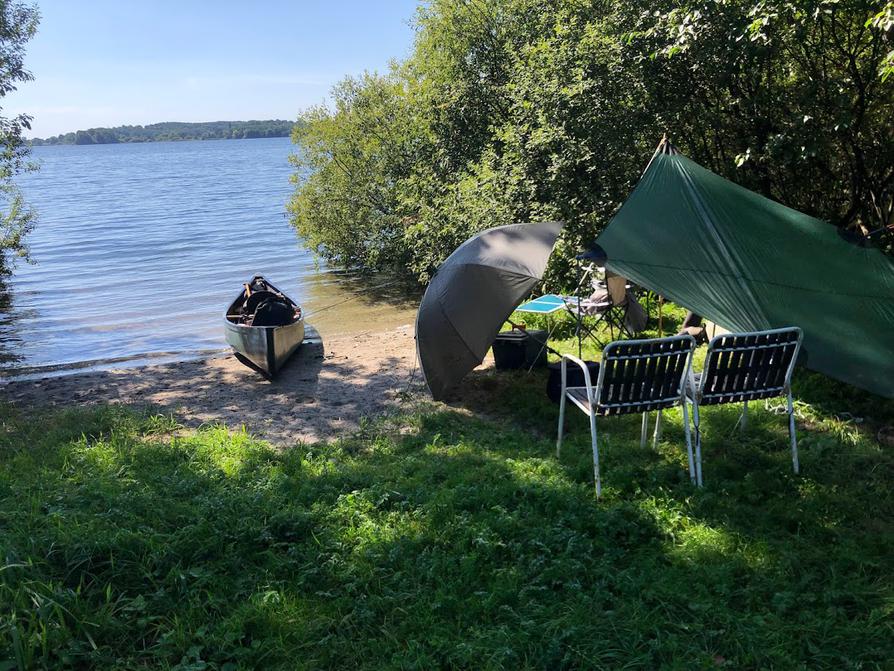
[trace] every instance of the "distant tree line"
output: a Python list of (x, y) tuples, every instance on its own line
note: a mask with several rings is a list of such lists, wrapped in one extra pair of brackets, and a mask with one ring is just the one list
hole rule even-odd
[(289, 137), (295, 122), (283, 120), (251, 120), (249, 121), (221, 121), (192, 123), (188, 122), (167, 122), (145, 125), (129, 125), (110, 128), (95, 128), (62, 134), (44, 139), (38, 138), (32, 139), (31, 143), (36, 146), (43, 145), (75, 144), (80, 145), (167, 141)]

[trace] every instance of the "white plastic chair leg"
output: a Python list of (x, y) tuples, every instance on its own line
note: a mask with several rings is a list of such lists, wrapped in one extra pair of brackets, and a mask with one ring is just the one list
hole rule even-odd
[(653, 449), (657, 449), (657, 446), (661, 438), (662, 428), (663, 411), (660, 408), (657, 413), (654, 431), (653, 436)]
[(681, 402), (683, 423), (686, 442), (689, 467), (690, 478), (693, 484), (697, 484), (696, 473), (690, 431), (688, 409), (687, 407), (688, 403), (687, 399), (684, 397)]
[(645, 447), (647, 439), (649, 420), (648, 412), (643, 412), (642, 415), (641, 442), (640, 446), (642, 450)]
[(598, 447), (598, 441), (596, 425), (595, 414), (589, 413), (591, 433), (592, 443), (594, 474), (595, 485), (597, 498), (601, 498), (601, 482)]
[(790, 389), (787, 396), (787, 406), (789, 425), (789, 431), (792, 455), (793, 467), (794, 474), (799, 474), (800, 468), (797, 447), (797, 441), (794, 414), (793, 401)]

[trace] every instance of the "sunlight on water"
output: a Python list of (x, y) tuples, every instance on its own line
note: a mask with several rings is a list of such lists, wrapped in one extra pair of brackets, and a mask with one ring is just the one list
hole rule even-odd
[(412, 322), (415, 306), (412, 295), (391, 286), (374, 292), (368, 288), (384, 281), (318, 269), (311, 254), (301, 246), (285, 216), (285, 204), (292, 189), (287, 155), (294, 150), (287, 138), (84, 146), (45, 146), (33, 151), (42, 168), (20, 180), (28, 198), (39, 212), (39, 221), (29, 243), (36, 265), (21, 264), (0, 298), (0, 375), (64, 371), (107, 364), (132, 365), (152, 360), (184, 358), (225, 350), (222, 328), (223, 312), (244, 281), (259, 272), (300, 302), (323, 336), (384, 329)]

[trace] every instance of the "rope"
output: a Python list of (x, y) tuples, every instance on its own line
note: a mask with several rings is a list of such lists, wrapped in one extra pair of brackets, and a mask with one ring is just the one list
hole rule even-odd
[[(315, 316), (322, 312), (326, 311), (357, 299), (362, 296), (356, 295), (318, 309), (305, 315), (305, 319)], [(407, 384), (403, 393), (408, 396), (415, 380), (418, 369), (418, 356), (414, 358), (414, 365), (409, 377)], [(396, 284), (402, 280), (393, 280), (369, 288), (370, 291), (387, 287)]]
[[(318, 309), (305, 315), (305, 319), (312, 317), (320, 313), (360, 298), (362, 296), (356, 295)], [(392, 280), (392, 281), (371, 287), (367, 290), (375, 290), (389, 286), (397, 283), (401, 280)]]
[(409, 377), (405, 388), (403, 394), (406, 396), (410, 396), (412, 387), (415, 380), (419, 365), (419, 358), (417, 354), (414, 358), (414, 363), (413, 368)]

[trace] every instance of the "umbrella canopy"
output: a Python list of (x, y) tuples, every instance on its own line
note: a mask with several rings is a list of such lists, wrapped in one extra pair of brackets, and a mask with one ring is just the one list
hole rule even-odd
[(416, 324), (417, 352), (426, 382), (434, 398), (439, 399), (471, 370), (481, 363), (504, 322), (541, 279), (562, 224), (557, 222), (531, 224), (515, 224), (487, 230), (466, 241), (449, 256), (439, 268), (426, 291), (419, 308)]

